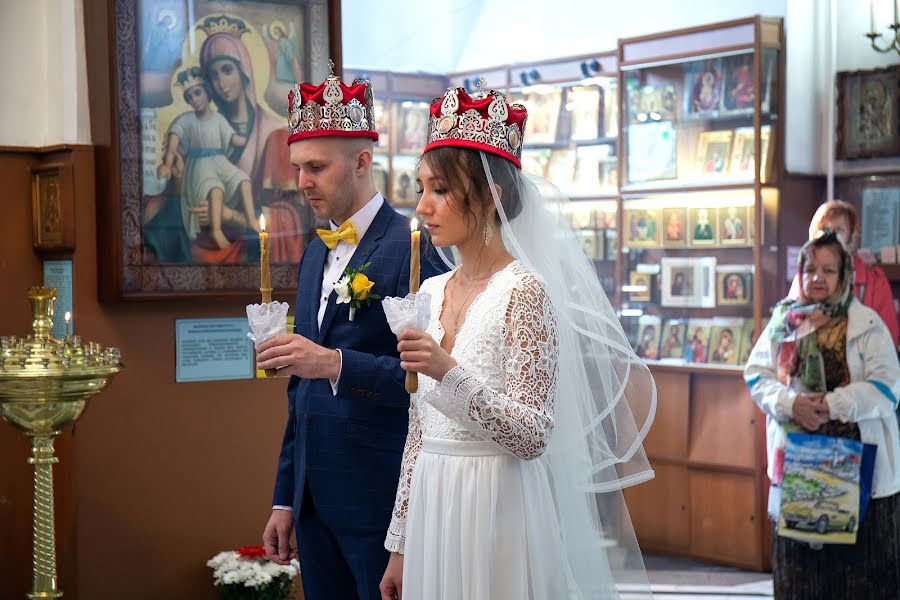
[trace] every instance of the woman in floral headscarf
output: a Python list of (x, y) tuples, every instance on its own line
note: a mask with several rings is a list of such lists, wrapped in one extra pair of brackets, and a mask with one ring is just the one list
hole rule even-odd
[[(883, 270), (868, 260), (864, 259), (864, 254), (858, 250), (861, 234), (860, 218), (856, 209), (851, 203), (839, 200), (830, 200), (819, 206), (812, 218), (809, 229), (810, 240), (819, 231), (826, 228), (834, 232), (845, 244), (849, 250), (853, 259), (854, 279), (853, 294), (865, 305), (876, 311), (890, 330), (894, 344), (900, 343), (900, 326), (898, 326), (898, 317), (890, 284)], [(794, 278), (789, 296), (796, 299), (799, 294), (799, 278)]]
[(774, 535), (772, 556), (775, 598), (900, 598), (900, 445), (895, 410), (900, 392), (900, 369), (889, 330), (875, 312), (853, 297), (852, 257), (836, 234), (824, 231), (802, 248), (799, 265), (800, 292), (797, 300), (788, 297), (776, 306), (772, 319), (753, 349), (743, 374), (754, 400), (766, 415), (769, 476), (773, 475), (773, 464), (785, 446), (783, 425), (791, 422), (810, 432), (851, 438), (877, 446), (871, 501), (859, 526), (856, 545), (827, 544), (817, 549), (805, 543)]

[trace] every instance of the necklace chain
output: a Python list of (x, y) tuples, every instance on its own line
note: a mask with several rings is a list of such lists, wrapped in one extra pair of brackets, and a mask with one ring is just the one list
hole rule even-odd
[(459, 329), (458, 320), (461, 314), (474, 290), (485, 278), (489, 278), (492, 274), (491, 271), (501, 256), (497, 256), (488, 269), (488, 275), (480, 280), (475, 280), (475, 282), (467, 294), (460, 307), (459, 312), (454, 308), (452, 294), (450, 298), (450, 303), (451, 313), (453, 316), (453, 322), (454, 336), (456, 335)]

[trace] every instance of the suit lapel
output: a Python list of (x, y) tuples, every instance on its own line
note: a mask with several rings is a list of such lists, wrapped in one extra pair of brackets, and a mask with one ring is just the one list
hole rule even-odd
[[(392, 209), (385, 200), (357, 247), (346, 268), (355, 269), (366, 263), (370, 255), (386, 232), (393, 213)], [(337, 293), (333, 291), (329, 298), (325, 313), (319, 331), (317, 343), (321, 344), (338, 310), (336, 302)], [(321, 290), (321, 280), (319, 284)]]
[(317, 238), (306, 250), (305, 261), (309, 261), (309, 267), (305, 272), (304, 280), (302, 284), (305, 291), (305, 299), (306, 317), (309, 324), (309, 330), (301, 333), (310, 339), (315, 339), (318, 334), (318, 313), (324, 273), (324, 268), (327, 255), (327, 247)]

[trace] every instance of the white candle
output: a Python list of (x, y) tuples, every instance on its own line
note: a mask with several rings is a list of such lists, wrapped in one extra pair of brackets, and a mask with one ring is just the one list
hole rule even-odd
[(70, 335), (70, 328), (71, 312), (67, 311), (64, 316), (66, 327), (66, 337), (68, 338)]
[(266, 227), (265, 218), (262, 214), (259, 221), (261, 232), (259, 233), (260, 251), (260, 289), (263, 303), (271, 302), (270, 264), (269, 234), (265, 231)]
[(418, 229), (418, 221), (414, 217), (411, 221), (411, 253), (410, 262), (409, 291), (412, 293), (418, 292), (420, 284), (420, 232)]

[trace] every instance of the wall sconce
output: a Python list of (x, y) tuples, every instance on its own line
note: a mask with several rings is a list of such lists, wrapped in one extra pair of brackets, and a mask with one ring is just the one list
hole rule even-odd
[(478, 85), (479, 81), (485, 80), (484, 84), (486, 87), (486, 79), (482, 76), (474, 76), (471, 79), (466, 77), (463, 81), (463, 87), (467, 93), (471, 94), (476, 91), (480, 91)]
[(523, 87), (525, 87), (533, 84), (540, 80), (540, 74), (535, 68), (530, 71), (524, 71), (520, 72), (519, 76)]
[(900, 10), (898, 6), (898, 0), (894, 0), (893, 23), (887, 27), (893, 32), (889, 36), (890, 43), (885, 47), (880, 47), (876, 44), (876, 40), (883, 37), (881, 33), (877, 33), (874, 10), (874, 0), (870, 0), (870, 33), (863, 34), (870, 39), (871, 47), (879, 53), (886, 53), (895, 50), (900, 55), (900, 16), (897, 15)]
[(600, 72), (600, 63), (595, 59), (588, 61), (584, 61), (580, 63), (580, 68), (584, 79), (590, 78), (596, 74)]

